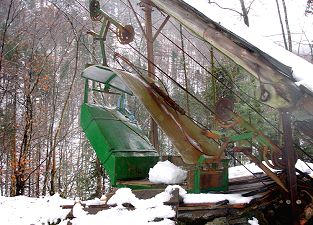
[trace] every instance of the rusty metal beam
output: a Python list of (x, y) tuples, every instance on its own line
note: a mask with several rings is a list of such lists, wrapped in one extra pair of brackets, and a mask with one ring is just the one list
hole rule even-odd
[(266, 166), (253, 155), (252, 156), (251, 149), (249, 148), (245, 149), (240, 150), (253, 162), (259, 167), (273, 180), (285, 191), (288, 192), (288, 190), (285, 185), (275, 173), (274, 173)]
[(290, 208), (292, 220), (292, 224), (298, 224), (296, 219), (298, 219), (296, 215), (297, 211), (297, 181), (295, 164), (297, 159), (296, 157), (296, 153), (293, 147), (293, 141), (291, 123), (290, 113), (287, 111), (283, 111), (281, 112), (283, 131), (284, 149), (283, 154), (283, 158), (286, 165), (287, 185), (288, 183), (289, 192)]
[(169, 14), (164, 20), (156, 32), (153, 37), (153, 41), (155, 41), (155, 40), (159, 34), (166, 24), (170, 18)]
[(134, 15), (139, 27), (140, 27), (141, 30), (145, 38), (147, 39), (147, 36), (145, 31), (138, 17), (136, 12), (133, 7), (130, 1), (131, 0), (127, 0), (130, 7)]
[[(155, 75), (154, 56), (153, 52), (154, 50), (153, 43), (152, 22), (152, 4), (151, 0), (146, 0), (148, 1), (144, 2), (143, 1), (145, 14), (146, 32), (146, 37), (147, 49), (148, 69), (148, 76), (152, 78), (153, 79), (155, 79)], [(158, 127), (156, 122), (151, 118), (151, 123), (150, 121), (151, 129), (151, 134), (152, 132), (151, 139), (152, 143), (157, 150), (159, 150), (158, 131)]]

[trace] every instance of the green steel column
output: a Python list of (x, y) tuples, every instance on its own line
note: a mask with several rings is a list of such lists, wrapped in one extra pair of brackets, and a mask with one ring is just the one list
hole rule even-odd
[(89, 92), (88, 79), (85, 79), (84, 95), (84, 103), (88, 103), (88, 96)]
[(102, 64), (105, 66), (107, 66), (107, 62), (106, 55), (105, 46), (104, 42), (105, 43), (107, 31), (110, 24), (111, 23), (107, 20), (106, 20), (104, 21), (103, 21), (99, 36), (100, 37), (99, 39), (101, 51), (102, 59)]

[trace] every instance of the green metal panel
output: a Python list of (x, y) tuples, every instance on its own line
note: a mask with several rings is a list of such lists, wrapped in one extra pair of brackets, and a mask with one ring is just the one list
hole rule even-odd
[(193, 172), (193, 182), (190, 192), (195, 193), (204, 193), (210, 191), (227, 191), (228, 189), (228, 169), (229, 159), (222, 159), (220, 163), (214, 162), (206, 163), (207, 157), (203, 155), (199, 158), (199, 159), (195, 169)]
[(83, 71), (82, 76), (83, 77), (87, 79), (91, 80), (105, 84), (105, 86), (108, 90), (108, 88), (112, 88), (124, 93), (126, 93), (132, 95), (132, 91), (130, 90), (119, 76), (108, 67), (100, 65), (93, 65), (88, 67)]
[(147, 138), (139, 128), (120, 113), (115, 110), (90, 104), (84, 103), (81, 109), (81, 125), (87, 137), (94, 149), (102, 164), (105, 168), (110, 177), (110, 181), (114, 187), (118, 180), (144, 179), (148, 176), (149, 169), (155, 165), (159, 158), (158, 154)]

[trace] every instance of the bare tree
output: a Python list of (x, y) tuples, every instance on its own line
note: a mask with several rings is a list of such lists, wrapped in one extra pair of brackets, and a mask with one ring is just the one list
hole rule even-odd
[(209, 0), (209, 3), (217, 5), (219, 8), (229, 10), (234, 12), (238, 14), (243, 17), (245, 25), (246, 24), (249, 28), (250, 24), (248, 15), (252, 5), (253, 4), (255, 0), (252, 0), (247, 8), (245, 5), (245, 4), (244, 0), (239, 0), (241, 8), (241, 12), (232, 8), (223, 7), (219, 4), (216, 2)]
[(286, 37), (283, 23), (281, 15), (280, 8), (278, 0), (276, 0), (277, 9), (280, 23), (282, 32), (282, 35), (284, 43), (285, 49), (289, 50), (288, 49), (288, 47)]
[(306, 16), (310, 14), (312, 15), (313, 13), (313, 0), (307, 0), (307, 6), (305, 12), (305, 14)]
[(248, 10), (245, 6), (244, 0), (239, 0), (240, 2), (242, 12), (242, 16), (244, 20), (244, 22), (249, 28), (249, 21), (248, 14)]
[(292, 42), (290, 29), (289, 24), (287, 12), (287, 8), (286, 5), (285, 0), (282, 0), (283, 9), (284, 9), (285, 18), (285, 22), (287, 34), (288, 40), (288, 50), (292, 52)]

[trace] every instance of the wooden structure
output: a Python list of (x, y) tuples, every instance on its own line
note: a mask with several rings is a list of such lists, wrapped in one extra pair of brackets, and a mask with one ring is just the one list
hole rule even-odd
[[(172, 198), (163, 204), (170, 205), (176, 212), (176, 217), (172, 218), (171, 219), (178, 223), (187, 224), (226, 224), (230, 225), (235, 224), (239, 224), (246, 225), (248, 218), (256, 217), (258, 220), (260, 225), (267, 224), (290, 224), (291, 216), (292, 216), (288, 211), (288, 202), (286, 202), (285, 198), (281, 193), (278, 186), (267, 176), (262, 173), (230, 180), (229, 190), (222, 193), (229, 194), (241, 194), (245, 197), (253, 197), (249, 204), (230, 204), (228, 200), (212, 203), (191, 203), (187, 204), (182, 201), (178, 193), (178, 189), (172, 192)], [(165, 189), (156, 184), (154, 189), (144, 190), (132, 190), (138, 199), (149, 199), (160, 193)], [(102, 210), (106, 210), (114, 206), (110, 206), (105, 203), (101, 205), (91, 205), (87, 206), (83, 204), (84, 208), (83, 209), (90, 214), (95, 214)], [(312, 203), (312, 199), (307, 194), (303, 193), (305, 195), (302, 202), (298, 206), (297, 213), (301, 214), (301, 218), (305, 220), (305, 210), (306, 206)], [(307, 192), (312, 191), (312, 188), (304, 182), (302, 174), (298, 176), (298, 178), (300, 183), (306, 187)], [(130, 210), (134, 210), (134, 206), (128, 204), (123, 205)], [(71, 211), (66, 218), (72, 219), (74, 218)], [(65, 205), (62, 207), (68, 209), (73, 207), (73, 205)], [(107, 194), (107, 199), (109, 199), (115, 192)], [(146, 181), (147, 185), (150, 182)]]

